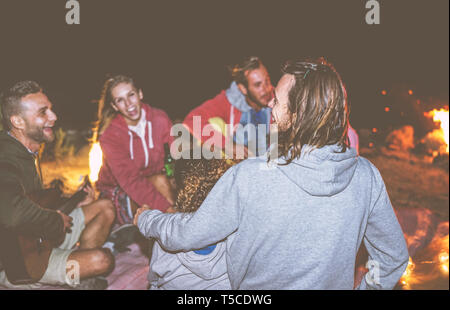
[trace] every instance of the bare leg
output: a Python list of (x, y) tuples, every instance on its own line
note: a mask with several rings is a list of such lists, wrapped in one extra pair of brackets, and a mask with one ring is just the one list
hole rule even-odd
[(101, 199), (82, 207), (85, 218), (85, 228), (80, 237), (80, 250), (99, 248), (103, 245), (107, 238), (115, 218), (115, 211), (112, 202), (106, 199)]
[[(79, 263), (80, 269), (80, 280), (92, 277), (103, 275), (109, 273), (114, 267), (114, 257), (108, 249), (91, 249), (89, 250), (78, 250), (74, 251), (69, 255), (68, 260), (73, 260)], [(66, 271), (67, 273), (71, 270), (67, 269)]]
[(175, 189), (170, 181), (166, 175), (162, 174), (155, 174), (150, 176), (149, 175), (148, 179), (158, 191), (159, 192), (163, 195), (170, 204), (173, 205), (175, 201), (175, 192), (174, 194)]

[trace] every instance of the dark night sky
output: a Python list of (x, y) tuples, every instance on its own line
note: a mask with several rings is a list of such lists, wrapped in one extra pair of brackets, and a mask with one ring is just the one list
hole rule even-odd
[(379, 0), (381, 11), (381, 25), (369, 25), (365, 23), (365, 0), (297, 0), (247, 1), (223, 0), (210, 1), (132, 0), (81, 0), (81, 24), (69, 26), (65, 22), (65, 0), (1, 0), (0, 8), (0, 88), (5, 88), (20, 80), (35, 79), (45, 87), (59, 117), (59, 126), (85, 128), (95, 119), (96, 104), (91, 101), (98, 98), (106, 73), (124, 73), (135, 77), (143, 88), (146, 102), (166, 110), (172, 118), (182, 118), (190, 109), (216, 94), (230, 82), (226, 67), (246, 55), (259, 55), (265, 62), (274, 83), (278, 82), (280, 64), (287, 59), (303, 55), (323, 55), (333, 62), (347, 85), (352, 107), (351, 123), (357, 128), (371, 126), (382, 118), (383, 102), (379, 91), (401, 84), (414, 90), (416, 96), (441, 98), (448, 103), (449, 33), (448, 0), (417, 1), (407, 0)]

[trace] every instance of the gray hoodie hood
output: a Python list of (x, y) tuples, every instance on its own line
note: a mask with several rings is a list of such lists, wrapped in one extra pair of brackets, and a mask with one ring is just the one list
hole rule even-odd
[[(353, 148), (347, 148), (346, 152), (340, 153), (341, 148), (336, 145), (330, 145), (317, 149), (313, 149), (307, 145), (302, 148), (300, 159), (293, 160), (291, 164), (284, 166), (277, 165), (277, 167), (283, 174), (304, 191), (313, 196), (332, 196), (344, 190), (349, 184), (357, 166), (357, 151)], [(281, 159), (279, 162), (282, 163)]]
[(215, 249), (210, 254), (204, 255), (199, 255), (192, 251), (188, 252), (180, 252), (176, 254), (181, 263), (194, 274), (206, 280), (210, 280), (218, 278), (222, 276), (227, 273), (227, 270), (225, 262), (226, 260), (225, 256), (226, 254), (225, 243), (218, 243)]
[(227, 98), (230, 103), (236, 108), (242, 112), (247, 112), (251, 110), (251, 107), (247, 104), (245, 96), (242, 93), (239, 89), (236, 82), (233, 81), (230, 86), (225, 92)]
[(207, 289), (226, 290), (231, 289), (230, 282), (228, 277), (226, 261), (226, 244), (222, 242), (217, 243), (215, 249), (210, 253), (205, 255), (197, 254), (193, 251), (187, 252), (168, 252), (162, 249), (156, 241), (153, 250), (148, 277), (150, 284), (150, 289), (180, 289), (203, 290)]

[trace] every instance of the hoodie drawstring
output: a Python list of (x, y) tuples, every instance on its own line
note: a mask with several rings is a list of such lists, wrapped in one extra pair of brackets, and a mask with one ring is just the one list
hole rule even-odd
[(149, 120), (148, 122), (148, 127), (149, 143), (149, 148), (152, 149), (154, 148), (153, 140), (152, 135), (152, 124)]
[(234, 121), (234, 107), (235, 106), (231, 105), (230, 114), (230, 118), (229, 137), (233, 137)]
[(133, 137), (131, 131), (128, 131), (128, 132), (130, 139), (129, 145), (130, 149), (130, 157), (133, 161), (134, 160), (133, 147)]
[[(145, 157), (145, 167), (148, 167), (149, 160), (149, 156), (146, 142), (145, 141), (145, 137), (141, 137), (138, 135), (140, 137), (144, 151)], [(148, 123), (148, 136), (149, 134), (148, 148), (153, 149), (154, 145), (152, 135), (152, 124), (149, 120)], [(128, 132), (130, 140), (129, 144), (130, 150), (130, 158), (134, 161), (133, 142), (133, 135), (130, 130)]]

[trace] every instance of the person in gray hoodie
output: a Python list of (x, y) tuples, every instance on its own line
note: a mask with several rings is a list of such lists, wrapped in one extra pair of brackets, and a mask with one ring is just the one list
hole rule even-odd
[[(184, 289), (195, 290), (227, 290), (231, 289), (227, 271), (226, 258), (226, 242), (219, 242), (202, 249), (186, 252), (167, 252), (156, 241), (153, 247), (148, 277), (150, 285), (150, 290), (180, 290)], [(237, 162), (231, 160), (215, 159), (185, 160), (181, 159), (176, 161), (175, 176), (178, 192), (174, 207), (177, 212), (193, 212), (198, 209), (214, 185), (226, 171)]]
[(144, 206), (136, 214), (135, 221), (143, 235), (156, 238), (167, 251), (184, 251), (199, 248), (225, 240), (227, 248), (227, 267), (232, 289), (354, 289), (355, 260), (357, 252), (363, 241), (369, 255), (368, 272), (356, 289), (393, 289), (407, 267), (409, 257), (405, 240), (392, 206), (381, 175), (376, 167), (347, 145), (348, 113), (345, 87), (333, 66), (322, 59), (286, 62), (282, 69), (283, 74), (275, 90), (274, 98), (269, 105), (272, 109), (272, 116), (278, 127), (279, 139), (277, 147), (262, 157), (246, 160), (230, 168), (215, 185), (199, 209), (188, 215), (162, 213)]

